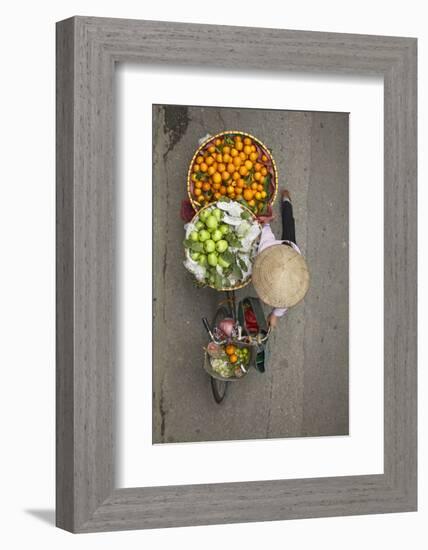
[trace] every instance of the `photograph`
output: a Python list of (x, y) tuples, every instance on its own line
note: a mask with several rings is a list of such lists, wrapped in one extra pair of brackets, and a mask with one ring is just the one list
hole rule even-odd
[(153, 361), (152, 444), (334, 436), (349, 435), (349, 112), (300, 111), (231, 107), (153, 104), (152, 108), (153, 236)]

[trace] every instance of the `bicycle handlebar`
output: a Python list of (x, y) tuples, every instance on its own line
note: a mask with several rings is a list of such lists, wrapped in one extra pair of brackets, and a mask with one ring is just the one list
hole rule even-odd
[[(211, 341), (218, 345), (224, 345), (228, 341), (227, 339), (221, 340), (217, 340), (214, 335), (210, 325), (207, 318), (203, 316), (202, 321), (202, 322), (206, 330), (210, 337)], [(262, 343), (266, 342), (270, 335), (272, 329), (269, 325), (266, 335), (262, 338), (258, 340), (258, 343)], [(254, 338), (254, 339), (250, 337), (250, 344), (252, 339), (257, 341), (257, 338)]]
[(202, 321), (202, 322), (204, 326), (212, 341), (215, 341), (214, 335), (213, 334), (209, 323), (207, 318), (203, 316)]

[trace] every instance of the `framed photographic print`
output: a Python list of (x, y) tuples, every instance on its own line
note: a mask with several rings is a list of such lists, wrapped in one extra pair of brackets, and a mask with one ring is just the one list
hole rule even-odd
[[(154, 195), (154, 266), (165, 265), (165, 281), (161, 271), (153, 274), (156, 305), (154, 320), (153, 393), (153, 443), (257, 439), (348, 434), (348, 113), (307, 112), (219, 107), (191, 107), (179, 105), (153, 105)], [(267, 232), (297, 244), (311, 267), (310, 290), (301, 305), (284, 312), (257, 301), (261, 291), (246, 281), (245, 274), (253, 252), (252, 241), (263, 238)], [(204, 196), (204, 207), (188, 215), (185, 270), (176, 253), (183, 245), (183, 221), (178, 217), (162, 244), (163, 228), (172, 204), (180, 205), (183, 192), (179, 177), (161, 187), (170, 174), (177, 174), (180, 158), (186, 171), (191, 157), (194, 157), (189, 178), (189, 194), (197, 209)], [(207, 318), (215, 332), (232, 325), (235, 318), (249, 337), (228, 338), (223, 348), (216, 338), (202, 354), (208, 340), (200, 318)], [(187, 149), (196, 143), (202, 128), (210, 128), (216, 135), (207, 138), (194, 155), (177, 151), (180, 146)], [(235, 222), (230, 214), (237, 203), (244, 208), (235, 227), (222, 222)], [(246, 128), (251, 134), (216, 132), (222, 128)], [(160, 315), (163, 309), (174, 312), (182, 322)], [(214, 399), (206, 403), (207, 373)], [(270, 207), (275, 218), (266, 223), (265, 208)], [(182, 137), (173, 149), (167, 136)], [(211, 232), (202, 225), (201, 217), (216, 228)], [(222, 217), (218, 223), (207, 215), (211, 211)], [(177, 292), (163, 292), (163, 284)], [(278, 183), (285, 180), (288, 186), (280, 188)], [(185, 117), (188, 124), (176, 124)], [(271, 321), (276, 325), (268, 334)], [(220, 341), (227, 339), (221, 330)], [(240, 253), (234, 253), (237, 243)]]
[(405, 38), (78, 17), (57, 24), (57, 526), (73, 532), (85, 532), (407, 511), (416, 510), (417, 478), (416, 445), (416, 39)]

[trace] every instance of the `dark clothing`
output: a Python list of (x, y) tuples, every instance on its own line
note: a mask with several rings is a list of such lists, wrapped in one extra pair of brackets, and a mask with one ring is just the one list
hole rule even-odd
[(293, 215), (293, 211), (292, 204), (288, 200), (284, 200), (281, 204), (282, 230), (282, 235), (281, 240), (287, 240), (292, 242), (296, 244), (295, 229), (295, 221)]

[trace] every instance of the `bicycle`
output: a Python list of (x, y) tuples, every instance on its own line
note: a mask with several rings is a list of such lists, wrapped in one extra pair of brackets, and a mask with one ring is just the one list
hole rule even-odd
[[(242, 379), (253, 365), (260, 372), (264, 372), (267, 360), (266, 353), (266, 346), (271, 330), (267, 325), (262, 308), (258, 299), (249, 297), (244, 298), (237, 304), (234, 290), (226, 290), (226, 301), (221, 302), (210, 324), (206, 318), (202, 318), (203, 324), (209, 335), (212, 342), (219, 346), (224, 346), (231, 343), (236, 347), (249, 348), (249, 359), (246, 369), (242, 365), (243, 372), (240, 377), (226, 378), (215, 372), (211, 365), (210, 358), (207, 350), (205, 350), (204, 367), (210, 377), (211, 388), (214, 399), (218, 405), (222, 403), (226, 396), (230, 383)], [(246, 322), (245, 307), (251, 307), (257, 311), (258, 330), (257, 334), (252, 334)], [(234, 324), (232, 334), (228, 336), (220, 329), (221, 322), (230, 318)]]

